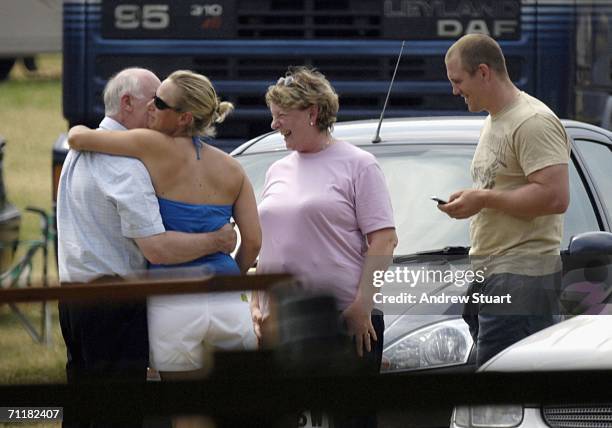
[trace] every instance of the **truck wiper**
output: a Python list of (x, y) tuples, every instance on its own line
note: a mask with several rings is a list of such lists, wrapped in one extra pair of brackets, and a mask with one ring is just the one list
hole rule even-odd
[(470, 247), (458, 246), (448, 246), (441, 249), (430, 250), (413, 253), (411, 254), (394, 256), (393, 263), (399, 264), (404, 263), (415, 261), (425, 256), (461, 256), (468, 255)]

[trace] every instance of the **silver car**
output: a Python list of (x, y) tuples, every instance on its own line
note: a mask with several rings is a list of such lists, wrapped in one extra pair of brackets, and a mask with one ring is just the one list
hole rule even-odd
[[(456, 271), (466, 264), (469, 247), (468, 221), (451, 219), (437, 209), (430, 196), (445, 198), (458, 189), (471, 187), (470, 164), (483, 123), (484, 117), (430, 117), (423, 118), (388, 119), (381, 126), (381, 143), (373, 143), (378, 121), (355, 121), (336, 124), (333, 134), (335, 138), (347, 141), (374, 154), (383, 169), (391, 195), (399, 241), (390, 270), (407, 267), (415, 271), (424, 263), (429, 267), (443, 265)], [(384, 306), (386, 328), (384, 337), (383, 374), (394, 374), (419, 370), (453, 371), (474, 370), (472, 338), (461, 316), (461, 304), (406, 302)], [(612, 133), (601, 128), (575, 121), (562, 121), (572, 139), (572, 154), (569, 168), (571, 202), (565, 217), (562, 250), (567, 248), (571, 237), (588, 231), (612, 231), (612, 178), (609, 173), (612, 162)], [(288, 154), (282, 136), (277, 132), (271, 132), (246, 142), (232, 153), (240, 162), (253, 183), (257, 197), (261, 195), (267, 169), (272, 163)], [(425, 293), (433, 296), (465, 294), (465, 284), (458, 285), (453, 279), (435, 282), (410, 284), (411, 293)], [(432, 425), (448, 426), (452, 408), (442, 414), (435, 416)], [(401, 294), (397, 284), (393, 284), (394, 293)]]

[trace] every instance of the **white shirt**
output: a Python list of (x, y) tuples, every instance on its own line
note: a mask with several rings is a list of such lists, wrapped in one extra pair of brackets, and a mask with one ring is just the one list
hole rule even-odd
[[(138, 159), (90, 152), (81, 152), (70, 150), (63, 165), (58, 191), (57, 212), (59, 278), (61, 282), (86, 282), (104, 275), (124, 276), (146, 269), (146, 261), (133, 239), (156, 235), (165, 231), (159, 210), (159, 204), (146, 167)], [(100, 129), (113, 130), (125, 130), (124, 126), (106, 116), (100, 124)]]

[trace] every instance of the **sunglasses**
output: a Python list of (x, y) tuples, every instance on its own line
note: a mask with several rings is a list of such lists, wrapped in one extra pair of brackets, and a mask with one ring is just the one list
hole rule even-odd
[(176, 112), (180, 112), (180, 109), (169, 105), (162, 99), (156, 95), (155, 95), (153, 99), (155, 107), (159, 110), (163, 110), (170, 109)]

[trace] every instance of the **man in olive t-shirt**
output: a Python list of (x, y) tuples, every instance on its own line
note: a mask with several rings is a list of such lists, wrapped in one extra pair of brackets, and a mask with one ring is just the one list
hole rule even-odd
[(568, 166), (570, 149), (569, 139), (557, 116), (542, 102), (519, 90), (511, 81), (508, 75), (503, 54), (498, 44), (487, 35), (471, 34), (461, 38), (450, 47), (445, 58), (447, 73), (455, 95), (462, 95), (470, 112), (488, 111), (472, 163), (471, 172), (474, 184), (473, 188), (452, 193), (447, 204), (439, 205), (440, 210), (457, 219), (472, 218), (470, 230), (471, 248), (470, 253), (475, 269), (484, 269), (486, 278), (482, 284), (473, 284), (471, 291), (490, 296), (512, 295), (513, 303), (505, 311), (496, 302), (467, 306), (464, 315), (476, 342), (477, 362), (479, 366), (500, 351), (526, 336), (554, 323), (556, 307), (549, 297), (551, 290), (555, 290), (560, 275), (559, 254), (564, 214), (569, 204)]

